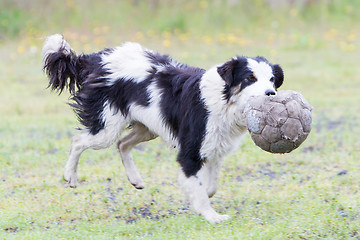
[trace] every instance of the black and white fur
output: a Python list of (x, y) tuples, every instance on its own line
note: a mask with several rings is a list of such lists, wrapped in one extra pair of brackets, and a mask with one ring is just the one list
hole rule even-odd
[[(283, 71), (279, 65), (272, 65), (264, 58), (235, 57), (229, 61), (206, 70), (179, 63), (167, 56), (145, 49), (137, 43), (126, 43), (122, 46), (87, 55), (77, 56), (60, 34), (48, 36), (43, 48), (44, 69), (50, 78), (49, 87), (60, 92), (68, 88), (73, 100), (71, 104), (81, 123), (84, 127), (79, 134), (73, 137), (69, 156), (65, 169), (64, 177), (71, 187), (76, 187), (78, 183), (77, 170), (80, 154), (87, 149), (100, 149), (109, 147), (116, 141), (129, 181), (138, 189), (144, 188), (145, 184), (137, 170), (130, 153), (131, 149), (138, 143), (151, 140), (159, 136), (172, 146), (178, 150), (177, 160), (181, 168), (178, 181), (196, 213), (200, 214), (213, 223), (218, 223), (228, 219), (228, 215), (221, 215), (214, 211), (209, 200), (216, 192), (219, 173), (224, 157), (237, 147), (241, 138), (246, 133), (246, 125), (243, 115), (244, 108), (249, 97), (257, 95), (273, 95), (283, 82)], [(121, 138), (121, 133), (130, 123), (132, 130)]]

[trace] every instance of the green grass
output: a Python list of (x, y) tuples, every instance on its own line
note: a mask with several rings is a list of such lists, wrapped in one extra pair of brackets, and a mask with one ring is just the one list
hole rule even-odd
[[(24, 15), (24, 6), (17, 7), (4, 0), (8, 10), (21, 11), (19, 17), (12, 12), (1, 12), (0, 17), (14, 15), (18, 22), (11, 22), (2, 33), (3, 37), (0, 43), (0, 239), (360, 239), (360, 211), (359, 191), (360, 173), (360, 70), (359, 66), (360, 30), (356, 23), (357, 15), (350, 1), (334, 1), (332, 6), (322, 6), (319, 16), (314, 16), (315, 6), (297, 9), (287, 23), (285, 15), (279, 13), (277, 29), (264, 26), (265, 19), (252, 22), (245, 30), (231, 23), (235, 20), (250, 22), (243, 17), (228, 16), (217, 9), (212, 10), (222, 21), (212, 29), (206, 29), (206, 21), (211, 17), (203, 13), (191, 17), (192, 25), (185, 19), (191, 14), (176, 10), (168, 22), (169, 14), (162, 7), (154, 13), (155, 22), (149, 23), (149, 12), (128, 26), (112, 19), (124, 19), (139, 9), (145, 12), (143, 4), (136, 9), (124, 4), (124, 16), (115, 15), (122, 10), (110, 9), (108, 15), (102, 14), (106, 5), (89, 4), (88, 11), (73, 10), (75, 15), (64, 22), (57, 22), (66, 11), (54, 1), (38, 12), (34, 9), (45, 2), (40, 0), (28, 6), (32, 11)], [(271, 61), (281, 64), (285, 72), (285, 82), (281, 89), (291, 89), (301, 92), (313, 106), (313, 130), (301, 147), (290, 154), (274, 155), (263, 152), (247, 137), (236, 153), (226, 158), (220, 178), (219, 190), (211, 201), (216, 211), (231, 215), (231, 220), (219, 225), (212, 225), (192, 212), (177, 186), (177, 172), (176, 153), (158, 139), (140, 146), (133, 154), (138, 167), (147, 185), (143, 191), (135, 190), (128, 182), (119, 155), (114, 147), (98, 151), (88, 150), (82, 155), (79, 168), (80, 187), (73, 189), (67, 188), (62, 179), (63, 170), (72, 135), (76, 134), (78, 124), (72, 111), (65, 103), (69, 100), (66, 94), (58, 96), (47, 89), (47, 80), (41, 69), (41, 38), (53, 31), (62, 32), (77, 52), (98, 50), (129, 40), (138, 41), (148, 47), (170, 55), (189, 64), (206, 68), (230, 58), (236, 54), (253, 56), (264, 55)], [(257, 13), (253, 9), (248, 16), (255, 18)], [(94, 21), (81, 21), (85, 15)], [(206, 31), (196, 33), (197, 27)], [(341, 22), (349, 23), (341, 29)], [(60, 9), (52, 14), (54, 6)]]

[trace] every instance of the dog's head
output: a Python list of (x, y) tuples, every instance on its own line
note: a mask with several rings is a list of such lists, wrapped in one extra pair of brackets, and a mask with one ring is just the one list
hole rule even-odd
[(228, 103), (238, 102), (239, 101), (243, 103), (247, 102), (248, 98), (252, 96), (265, 95), (275, 95), (278, 88), (282, 85), (284, 77), (282, 68), (276, 64), (274, 65), (270, 63), (263, 57), (250, 58), (246, 57), (236, 57), (217, 68), (217, 72), (225, 82), (225, 87), (223, 92), (224, 96)]

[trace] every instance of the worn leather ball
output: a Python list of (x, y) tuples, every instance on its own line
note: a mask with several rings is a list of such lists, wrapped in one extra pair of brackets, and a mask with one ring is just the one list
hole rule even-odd
[(303, 143), (311, 131), (312, 125), (312, 107), (301, 94), (295, 91), (288, 90), (284, 91), (278, 91), (276, 95), (251, 97), (244, 111), (245, 117), (246, 117), (248, 130), (254, 143), (262, 149), (272, 153), (288, 153), (297, 148)]

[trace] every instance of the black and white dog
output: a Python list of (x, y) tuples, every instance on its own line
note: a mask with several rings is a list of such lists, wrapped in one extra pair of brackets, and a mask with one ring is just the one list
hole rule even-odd
[[(43, 55), (44, 69), (50, 78), (49, 87), (60, 92), (68, 88), (73, 100), (71, 104), (81, 123), (84, 127), (79, 135), (73, 137), (69, 156), (65, 169), (64, 177), (71, 187), (76, 187), (78, 182), (77, 171), (80, 154), (87, 149), (100, 149), (109, 147), (116, 141), (129, 181), (138, 189), (144, 188), (144, 183), (134, 164), (130, 151), (136, 144), (154, 139), (159, 136), (172, 146), (178, 150), (177, 160), (181, 168), (179, 182), (195, 212), (205, 217), (209, 222), (218, 223), (228, 219), (228, 215), (220, 215), (211, 207), (209, 199), (216, 193), (219, 173), (224, 157), (237, 147), (241, 138), (246, 132), (246, 123), (242, 112), (249, 97), (257, 95), (274, 95), (283, 82), (283, 71), (279, 65), (272, 65), (263, 57), (250, 58), (246, 57), (236, 57), (225, 63), (206, 70), (179, 63), (166, 55), (162, 55), (146, 49), (136, 43), (126, 43), (122, 46), (87, 55), (77, 56), (61, 35), (57, 34), (48, 37), (43, 47)], [(126, 135), (120, 138), (121, 133), (130, 123), (132, 130)]]

